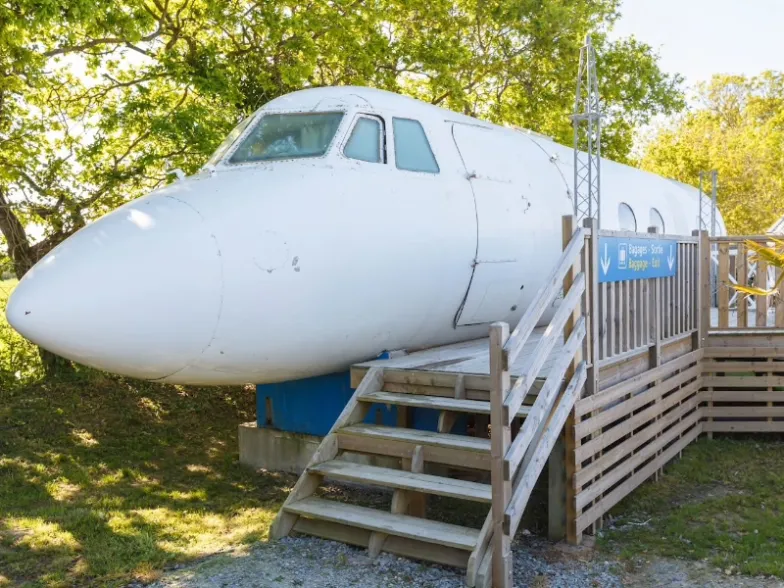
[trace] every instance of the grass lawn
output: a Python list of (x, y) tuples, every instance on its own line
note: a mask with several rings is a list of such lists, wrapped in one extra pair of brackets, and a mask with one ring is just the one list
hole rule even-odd
[[(269, 525), (294, 478), (286, 476), (260, 475), (238, 465), (237, 424), (255, 418), (255, 396), (252, 389), (166, 386), (107, 376), (91, 371), (81, 371), (77, 378), (55, 382), (9, 380), (9, 366), (0, 364), (6, 379), (0, 379), (0, 586), (118, 586), (133, 580), (152, 580), (167, 566), (266, 538)], [(15, 353), (24, 356), (23, 342), (1, 338), (0, 361)], [(9, 283), (0, 281), (0, 311), (5, 286)]]
[(293, 478), (251, 473), (238, 464), (236, 429), (239, 422), (253, 419), (253, 391), (163, 386), (95, 375), (87, 380), (30, 385), (0, 392), (0, 582), (37, 586), (119, 585), (132, 579), (151, 580), (166, 566), (264, 538)]
[(653, 555), (705, 560), (726, 573), (739, 573), (747, 575), (774, 575), (784, 579), (784, 443), (762, 438), (738, 440), (723, 438), (711, 440), (703, 439), (685, 449), (682, 460), (668, 467), (660, 481), (645, 483), (615, 509), (614, 530), (604, 532), (602, 543), (605, 547), (618, 551), (630, 564), (641, 557)]

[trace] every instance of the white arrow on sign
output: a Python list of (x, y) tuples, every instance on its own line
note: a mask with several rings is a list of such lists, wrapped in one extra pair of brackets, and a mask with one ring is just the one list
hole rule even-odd
[(609, 245), (605, 244), (604, 252), (604, 256), (601, 260), (601, 265), (604, 276), (608, 273), (610, 266), (610, 259), (608, 255), (608, 246)]
[(669, 255), (667, 259), (669, 270), (672, 271), (675, 262), (675, 258), (673, 254), (673, 247), (671, 244), (669, 252)]

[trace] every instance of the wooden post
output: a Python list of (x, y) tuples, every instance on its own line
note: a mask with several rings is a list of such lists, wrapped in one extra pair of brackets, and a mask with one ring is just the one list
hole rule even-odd
[[(756, 327), (767, 327), (768, 302), (768, 298), (764, 296), (756, 296)], [(755, 286), (760, 288), (767, 289), (768, 285), (768, 269), (767, 262), (760, 257), (757, 257), (757, 264)]]
[(718, 297), (718, 327), (726, 330), (729, 326), (729, 243), (723, 242), (718, 244), (718, 275), (717, 279)]
[(701, 345), (705, 346), (707, 342), (708, 332), (710, 328), (712, 299), (711, 301), (711, 245), (709, 236), (707, 231), (701, 231), (700, 234), (700, 296), (701, 300), (700, 317), (700, 337)]
[[(590, 231), (590, 235), (587, 240), (583, 267), (588, 279), (586, 286), (585, 301), (583, 312), (587, 319), (588, 330), (583, 348), (584, 358), (588, 365), (584, 396), (591, 396), (598, 392), (599, 369), (598, 364), (600, 355), (599, 350), (599, 244), (599, 231), (597, 219), (589, 218), (584, 220), (584, 227)], [(594, 534), (603, 525), (600, 518), (594, 525)], [(572, 485), (572, 492), (576, 494), (577, 489)], [(596, 432), (594, 438), (601, 433)]]
[[(701, 347), (707, 346), (708, 332), (710, 328), (711, 314), (711, 244), (707, 231), (702, 230), (700, 234), (699, 254), (700, 258), (699, 283), (698, 295), (700, 306), (699, 343)], [(709, 439), (713, 439), (713, 434), (711, 430), (707, 434)], [(708, 397), (713, 389), (708, 387)], [(712, 406), (712, 402), (708, 401), (708, 407)], [(710, 418), (707, 420), (711, 421), (714, 419)]]
[[(746, 247), (744, 243), (738, 243), (736, 257), (736, 272), (738, 285), (743, 286), (748, 286), (748, 262), (747, 258)], [(747, 296), (739, 291), (737, 297), (737, 324), (738, 328), (747, 328), (748, 324), (748, 303)]]
[(587, 262), (586, 267), (588, 279), (586, 293), (587, 307), (586, 312), (588, 323), (588, 334), (586, 338), (585, 358), (589, 366), (585, 396), (592, 395), (598, 391), (599, 330), (599, 274), (598, 270), (599, 258), (598, 234), (599, 230), (597, 220), (592, 218), (584, 220), (584, 227), (590, 230), (590, 236), (587, 241), (587, 250), (585, 258)]
[(493, 555), (492, 561), (493, 579), (493, 586), (497, 588), (512, 588), (512, 566), (511, 537), (504, 532), (504, 523), (505, 513), (511, 497), (511, 481), (506, 481), (504, 474), (504, 458), (511, 443), (510, 423), (505, 420), (503, 407), (506, 395), (510, 387), (510, 374), (504, 359), (503, 348), (509, 337), (509, 324), (496, 322), (490, 326), (490, 372), (491, 388), (490, 392), (491, 410), (491, 466), (493, 533), (492, 537)]
[[(700, 252), (700, 243), (698, 242), (693, 248), (692, 279), (691, 285), (692, 291), (692, 306), (691, 310), (693, 319), (691, 327), (697, 329), (692, 335), (692, 350), (696, 350), (702, 347), (702, 330), (701, 326), (702, 318), (702, 298), (701, 291), (702, 277), (702, 272)], [(700, 237), (700, 231), (694, 230), (691, 235), (695, 237)]]
[[(580, 442), (575, 437), (575, 417), (572, 409), (562, 432), (551, 453), (549, 461), (549, 490), (548, 503), (549, 525), (548, 533), (553, 540), (565, 536), (569, 543), (578, 544), (582, 535), (577, 533), (576, 518), (576, 501), (574, 483), (574, 476), (578, 467), (576, 460), (576, 448)], [(571, 215), (562, 217), (562, 241), (564, 249), (569, 244), (576, 228), (575, 218)], [(576, 306), (575, 311), (564, 324), (564, 340), (568, 339), (586, 304), (586, 298), (583, 298), (583, 304)], [(582, 257), (581, 255), (566, 274), (563, 283), (563, 292), (569, 292), (573, 282), (579, 273)], [(564, 375), (564, 382), (570, 381), (583, 357), (583, 350), (579, 349), (576, 354), (569, 368)]]
[[(784, 288), (780, 288), (779, 293), (775, 300), (775, 326), (778, 328), (784, 328)], [(784, 272), (784, 268), (779, 267), (776, 271), (776, 277), (777, 283)]]
[[(662, 296), (662, 278), (653, 278), (652, 299), (652, 321), (651, 344), (649, 347), (648, 360), (648, 371), (657, 368), (661, 363), (662, 320), (662, 307), (664, 299)], [(648, 233), (656, 235), (658, 231), (657, 227), (648, 227)], [(657, 469), (654, 473), (654, 480), (658, 481), (661, 469)], [(658, 380), (652, 383), (652, 387), (658, 385), (662, 380)], [(660, 399), (654, 399), (654, 404), (659, 404)], [(658, 421), (662, 414), (657, 414), (656, 419)], [(661, 450), (658, 450), (657, 456), (661, 454)], [(660, 433), (655, 436), (659, 437)]]

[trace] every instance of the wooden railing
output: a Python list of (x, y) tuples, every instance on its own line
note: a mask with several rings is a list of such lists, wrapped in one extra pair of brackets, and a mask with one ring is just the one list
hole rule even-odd
[[(658, 338), (663, 341), (696, 332), (699, 322), (699, 310), (697, 299), (698, 284), (695, 279), (699, 262), (698, 246), (699, 240), (696, 235), (692, 237), (678, 237), (676, 256), (677, 260), (677, 272), (673, 277), (631, 280), (598, 284), (598, 307), (599, 343), (595, 359), (604, 366), (619, 356), (630, 354), (653, 346)], [(600, 236), (635, 236), (625, 232), (601, 231)], [(650, 238), (660, 237), (671, 243), (672, 236), (650, 234)]]
[[(780, 298), (755, 300), (736, 296), (728, 283), (771, 286), (777, 277), (762, 260), (750, 260), (744, 237), (709, 238), (705, 231), (687, 236), (660, 236), (677, 247), (678, 269), (674, 276), (598, 284), (600, 237), (636, 237), (632, 234), (597, 230), (592, 223), (576, 229), (572, 217), (564, 217), (562, 256), (512, 333), (506, 323), (494, 323), (490, 330), (491, 467), (493, 504), (482, 534), (485, 547), (479, 551), (486, 570), (492, 565), (493, 586), (511, 587), (511, 543), (535, 484), (546, 461), (550, 459), (550, 510), (560, 510), (565, 539), (576, 544), (584, 531), (598, 528), (605, 513), (648, 478), (658, 476), (666, 464), (703, 431), (784, 431), (784, 418), (775, 389), (784, 385), (784, 303)], [(545, 331), (511, 383), (512, 369), (544, 312), (563, 291), (563, 298)], [(519, 431), (513, 436), (513, 420), (547, 362), (549, 370)], [(740, 408), (720, 404), (729, 401), (744, 403)], [(736, 372), (754, 373), (742, 380)], [(767, 237), (752, 237), (757, 242), (766, 242)], [(561, 495), (554, 501), (554, 486)]]
[(732, 237), (716, 237), (709, 239), (712, 246), (711, 263), (716, 282), (716, 295), (711, 301), (710, 315), (705, 318), (710, 320), (710, 329), (727, 330), (742, 329), (784, 329), (784, 301), (781, 296), (776, 297), (748, 296), (733, 289), (732, 285), (751, 286), (770, 288), (779, 277), (782, 270), (768, 265), (764, 259), (757, 259), (745, 243), (751, 241), (772, 247), (773, 242), (763, 236), (734, 236)]
[[(494, 323), (490, 329), (491, 421), (491, 472), (493, 493), (491, 545), (493, 586), (511, 587), (512, 562), (511, 544), (534, 485), (571, 414), (574, 404), (580, 396), (587, 378), (588, 367), (583, 358), (587, 355), (588, 338), (586, 285), (589, 281), (586, 242), (586, 236), (592, 229), (575, 228), (573, 217), (563, 217), (564, 250), (556, 266), (511, 334), (507, 323)], [(510, 386), (510, 369), (545, 311), (562, 290), (564, 297), (534, 351), (528, 358), (514, 386)], [(516, 437), (512, 440), (511, 432), (512, 421), (556, 344), (565, 341), (551, 365), (549, 373)], [(575, 455), (568, 445), (570, 427), (566, 426), (567, 461)]]

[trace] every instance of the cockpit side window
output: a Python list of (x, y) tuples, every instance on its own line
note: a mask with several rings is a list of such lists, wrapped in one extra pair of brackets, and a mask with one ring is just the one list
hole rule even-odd
[(392, 118), (394, 139), (396, 167), (403, 170), (432, 173), (439, 173), (440, 169), (433, 153), (422, 125), (416, 120), (400, 118)]
[(326, 153), (337, 131), (344, 114), (340, 112), (322, 112), (318, 113), (271, 113), (262, 115), (259, 121), (229, 158), (229, 163), (243, 163), (295, 158), (318, 157)]
[(383, 121), (377, 117), (373, 116), (361, 115), (358, 119), (344, 148), (343, 152), (346, 157), (353, 159), (374, 163), (385, 163)]

